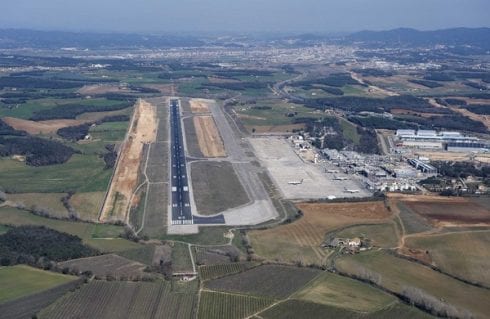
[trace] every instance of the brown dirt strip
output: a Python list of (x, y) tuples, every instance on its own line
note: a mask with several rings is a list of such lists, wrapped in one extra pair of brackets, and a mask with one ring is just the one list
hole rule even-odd
[(198, 139), (198, 143), (201, 151), (205, 157), (222, 157), (226, 156), (224, 145), (215, 123), (212, 116), (195, 116), (193, 120), (197, 135)]
[(460, 108), (452, 106), (451, 105), (450, 109), (467, 117), (475, 121), (477, 121), (482, 122), (490, 131), (490, 117), (489, 115), (477, 114), (473, 113), (468, 110), (464, 108)]
[(80, 125), (87, 122), (83, 120), (74, 120), (66, 119), (54, 120), (38, 121), (40, 122), (33, 121), (10, 117), (5, 117), (1, 119), (6, 123), (12, 127), (17, 130), (21, 130), (33, 135), (38, 134), (48, 134), (55, 133), (59, 129), (66, 127)]
[(129, 134), (123, 144), (119, 155), (119, 159), (115, 171), (102, 211), (100, 218), (101, 221), (127, 221), (127, 213), (130, 199), (138, 180), (138, 176), (139, 166), (142, 160), (143, 148), (143, 144), (154, 142), (156, 138), (157, 122), (155, 106), (143, 100), (138, 100), (136, 107), (129, 129)]

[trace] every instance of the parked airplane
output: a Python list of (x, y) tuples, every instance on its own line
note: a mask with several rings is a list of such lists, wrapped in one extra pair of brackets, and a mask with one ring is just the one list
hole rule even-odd
[(344, 191), (348, 193), (359, 193), (359, 190), (357, 189), (350, 189), (344, 188)]
[(303, 179), (299, 180), (301, 181), (289, 181), (288, 184), (293, 185), (298, 185), (303, 183)]

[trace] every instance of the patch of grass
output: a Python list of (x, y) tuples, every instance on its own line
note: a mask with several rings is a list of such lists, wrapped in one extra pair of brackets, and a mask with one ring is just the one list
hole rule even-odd
[(69, 161), (63, 164), (40, 167), (27, 166), (23, 163), (13, 160), (5, 158), (0, 158), (0, 185), (10, 192), (23, 193), (47, 193), (51, 192), (58, 193), (69, 191), (87, 192), (100, 191), (106, 191), (112, 170), (105, 169), (104, 160), (95, 155), (85, 155), (75, 154)]
[(184, 128), (186, 143), (186, 150), (189, 155), (193, 157), (202, 157), (204, 156), (201, 151), (198, 143), (198, 139), (197, 134), (192, 117), (188, 118), (183, 119), (184, 124)]
[(182, 241), (188, 243), (200, 245), (222, 245), (228, 243), (228, 239), (224, 237), (224, 234), (227, 233), (230, 227), (201, 227), (198, 234), (186, 235), (165, 235), (160, 238), (163, 240), (171, 240)]
[(476, 317), (485, 317), (490, 311), (490, 304), (481, 302), (481, 300), (490, 300), (490, 292), (489, 290), (469, 285), (416, 263), (379, 251), (372, 251), (350, 256), (345, 256), (337, 259), (336, 264), (337, 268), (346, 273), (359, 275), (367, 270), (367, 271), (379, 274), (380, 278), (380, 285), (391, 291), (400, 292), (409, 287), (414, 287), (422, 290), (438, 299), (443, 300), (459, 309), (465, 309), (471, 312)]
[[(83, 242), (101, 251), (106, 252), (125, 250), (140, 247), (139, 244), (118, 237), (123, 231), (123, 227), (119, 226), (102, 224), (94, 224), (82, 222), (76, 222), (61, 220), (56, 220), (38, 216), (22, 210), (6, 207), (0, 208), (0, 224), (17, 226), (24, 225), (33, 225), (44, 226), (62, 232), (74, 235), (82, 238)], [(109, 236), (114, 238), (107, 239)]]
[(0, 267), (0, 304), (7, 301), (12, 300), (52, 288), (59, 285), (78, 279), (76, 277), (59, 274), (41, 270), (23, 265), (15, 265), (17, 266), (4, 267)]
[(294, 295), (293, 298), (337, 307), (350, 309), (355, 311), (366, 312), (372, 312), (384, 308), (390, 304), (395, 302), (396, 298), (366, 284), (361, 283), (355, 280), (327, 272), (325, 272), (318, 278), (305, 288)]
[(105, 196), (105, 192), (87, 192), (85, 193), (75, 193), (70, 199), (70, 203), (77, 212), (79, 218), (83, 220), (96, 221), (98, 220), (100, 210), (102, 206)]
[(204, 215), (213, 215), (231, 208), (240, 206), (249, 202), (249, 199), (235, 172), (231, 163), (227, 162), (196, 162), (191, 164), (192, 185), (195, 196), (194, 195), (198, 213)]
[(178, 242), (174, 242), (172, 248), (172, 256), (171, 254), (172, 262), (172, 267), (174, 272), (192, 272), (193, 270), (191, 258), (189, 248), (187, 244), (183, 244)]
[(36, 209), (42, 209), (47, 212), (48, 212), (51, 217), (66, 218), (69, 216), (67, 209), (63, 205), (61, 199), (67, 194), (63, 193), (26, 193), (22, 194), (8, 194), (8, 200), (25, 206), (26, 208), (36, 207)]
[(134, 249), (118, 252), (117, 254), (123, 257), (136, 261), (140, 262), (147, 265), (151, 265), (153, 261), (153, 258), (155, 250), (155, 246), (153, 245), (143, 245), (142, 247)]
[(122, 141), (124, 138), (128, 128), (129, 122), (125, 121), (126, 122), (109, 122), (103, 123), (94, 127), (90, 128), (89, 132), (91, 135), (94, 140), (100, 139), (107, 143), (114, 143)]
[(396, 247), (398, 243), (398, 240), (394, 224), (391, 223), (372, 225), (362, 225), (349, 227), (342, 230), (334, 234), (337, 237), (346, 238), (363, 237), (372, 241), (372, 245), (378, 247), (385, 248), (389, 248)]
[(5, 225), (1, 225), (0, 223), (0, 235), (5, 233), (11, 228)]
[(351, 141), (356, 145), (359, 145), (360, 141), (360, 137), (357, 131), (357, 129), (355, 125), (344, 119), (340, 118), (340, 124), (342, 129), (343, 137)]
[(456, 233), (428, 236), (407, 238), (405, 242), (407, 247), (420, 250), (427, 251), (434, 265), (443, 271), (472, 282), (480, 283), (490, 287), (490, 273), (488, 270), (490, 266), (490, 251), (488, 248), (490, 245), (490, 231), (477, 231), (473, 232)]
[[(393, 306), (374, 313), (368, 314), (356, 312), (341, 308), (299, 300), (287, 300), (259, 314), (260, 318), (267, 319), (294, 319), (298, 318), (321, 319), (327, 318), (346, 319), (390, 319), (394, 318), (401, 319), (428, 319), (433, 317), (418, 310), (417, 308), (408, 306), (401, 304), (397, 304)], [(357, 302), (352, 299), (352, 303)]]

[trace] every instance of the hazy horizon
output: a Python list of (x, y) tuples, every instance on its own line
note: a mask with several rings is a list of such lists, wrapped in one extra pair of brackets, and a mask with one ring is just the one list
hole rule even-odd
[(20, 0), (2, 4), (0, 28), (14, 28), (44, 30), (71, 31), (156, 33), (175, 32), (261, 32), (266, 33), (287, 32), (304, 32), (325, 33), (348, 32), (364, 30), (383, 30), (404, 27), (426, 30), (431, 30), (458, 27), (489, 27), (490, 0), (412, 0), (408, 1), (382, 0), (345, 0), (340, 3), (328, 1), (312, 0), (295, 1), (287, 0), (270, 0), (265, 2), (256, 0), (237, 0), (232, 2), (224, 0), (195, 0), (167, 1), (149, 0), (138, 2), (133, 0), (73, 1), (69, 3), (65, 0)]

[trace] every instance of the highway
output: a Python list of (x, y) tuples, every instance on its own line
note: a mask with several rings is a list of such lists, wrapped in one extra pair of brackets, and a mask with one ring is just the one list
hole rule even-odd
[(180, 115), (180, 101), (177, 99), (170, 99), (170, 106), (171, 140), (170, 148), (171, 152), (171, 188), (172, 222), (173, 225), (184, 225), (193, 224), (193, 219), (190, 202), (189, 186), (188, 181), (187, 170), (182, 131)]

